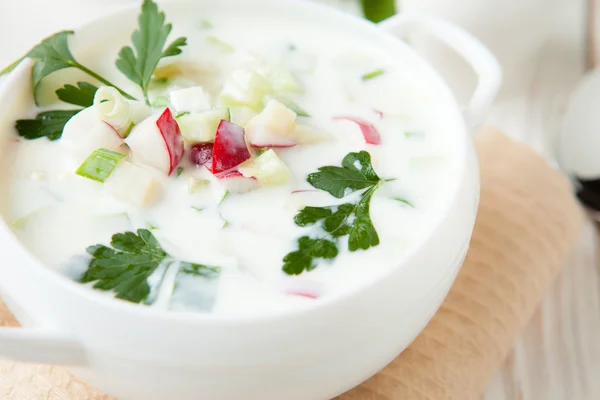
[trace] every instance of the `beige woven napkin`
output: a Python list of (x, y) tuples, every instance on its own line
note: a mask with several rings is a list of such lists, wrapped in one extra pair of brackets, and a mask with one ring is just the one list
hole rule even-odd
[[(385, 369), (364, 384), (342, 396), (337, 400), (470, 400), (478, 397), (512, 346), (520, 330), (524, 327), (554, 279), (579, 234), (583, 213), (573, 197), (567, 180), (526, 147), (516, 144), (497, 132), (487, 131), (475, 140), (481, 164), (482, 184), (481, 204), (471, 247), (463, 268), (446, 301), (426, 329), (408, 349)], [(73, 378), (65, 371), (57, 367), (30, 365), (0, 360), (0, 400), (110, 400), (109, 397)], [(0, 324), (17, 325), (9, 311), (0, 303)]]

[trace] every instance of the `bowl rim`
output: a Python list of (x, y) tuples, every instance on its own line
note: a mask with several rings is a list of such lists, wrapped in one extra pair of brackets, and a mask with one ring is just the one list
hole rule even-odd
[[(208, 313), (193, 311), (174, 311), (159, 309), (142, 304), (136, 304), (108, 296), (74, 281), (50, 268), (30, 252), (9, 227), (4, 217), (0, 215), (0, 233), (5, 235), (15, 253), (21, 256), (47, 279), (64, 291), (68, 291), (75, 296), (81, 296), (91, 303), (115, 312), (134, 314), (139, 317), (162, 320), (165, 322), (198, 324), (204, 326), (238, 326), (283, 319), (299, 317), (316, 312), (321, 309), (331, 308), (370, 289), (386, 279), (405, 264), (420, 250), (425, 247), (439, 227), (447, 218), (457, 200), (461, 186), (466, 176), (469, 162), (467, 155), (471, 141), (461, 110), (449, 87), (437, 71), (402, 40), (381, 29), (375, 24), (367, 20), (338, 10), (333, 7), (305, 0), (254, 0), (252, 7), (286, 8), (288, 13), (294, 8), (315, 14), (320, 14), (320, 18), (337, 19), (336, 25), (351, 25), (369, 35), (371, 41), (380, 43), (381, 48), (396, 49), (396, 53), (402, 53), (415, 59), (423, 68), (423, 73), (432, 84), (437, 94), (443, 94), (446, 99), (442, 104), (456, 121), (456, 127), (450, 129), (462, 145), (456, 147), (456, 174), (445, 205), (438, 210), (438, 215), (413, 244), (400, 256), (397, 264), (384, 271), (371, 277), (356, 287), (336, 293), (312, 302), (289, 309), (271, 310), (254, 315), (248, 314), (230, 314)], [(74, 33), (140, 8), (138, 3), (130, 3), (88, 20), (74, 29)], [(188, 0), (174, 0), (159, 4), (161, 9), (190, 6), (211, 7), (211, 3), (238, 5), (247, 3), (240, 0), (208, 0), (201, 4)], [(4, 80), (0, 80), (0, 99), (6, 97), (10, 79), (32, 66), (31, 60), (25, 59)], [(431, 287), (436, 287), (449, 275), (446, 269)], [(423, 293), (423, 298), (428, 295), (433, 289)]]

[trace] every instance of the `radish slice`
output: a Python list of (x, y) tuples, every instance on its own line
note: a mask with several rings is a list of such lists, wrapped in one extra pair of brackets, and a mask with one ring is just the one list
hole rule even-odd
[(213, 155), (213, 143), (202, 143), (192, 146), (190, 153), (190, 159), (193, 164), (199, 166), (205, 166), (211, 170), (211, 163)]
[(310, 293), (306, 291), (295, 290), (293, 291), (289, 290), (291, 291), (286, 291), (286, 294), (296, 296), (303, 297), (311, 299), (317, 299), (320, 297), (316, 294)]
[(213, 150), (211, 170), (212, 174), (219, 174), (232, 169), (251, 158), (250, 152), (246, 144), (244, 128), (222, 119), (217, 130)]
[(167, 107), (160, 117), (153, 116), (148, 118), (135, 126), (125, 141), (130, 148), (132, 157), (134, 161), (153, 167), (169, 175), (173, 172), (181, 160), (184, 154), (184, 144), (179, 127), (171, 112)]
[(258, 180), (253, 177), (245, 177), (238, 171), (233, 171), (225, 173), (224, 175), (218, 177), (219, 181), (218, 182), (225, 190), (231, 193), (242, 194), (250, 191), (258, 187)]
[(378, 131), (373, 124), (360, 118), (343, 116), (341, 116), (332, 118), (336, 121), (340, 121), (343, 120), (352, 122), (358, 125), (362, 133), (366, 143), (369, 144), (377, 145), (381, 144), (381, 137)]
[(253, 135), (249, 136), (248, 139), (251, 146), (258, 149), (265, 148), (288, 148), (296, 146), (296, 142), (286, 137), (281, 136), (273, 133), (264, 129), (253, 131)]

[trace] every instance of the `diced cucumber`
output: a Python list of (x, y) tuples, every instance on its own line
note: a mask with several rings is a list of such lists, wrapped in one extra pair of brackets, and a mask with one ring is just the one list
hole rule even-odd
[(222, 119), (223, 120), (230, 120), (230, 113), (228, 108), (216, 108), (215, 109), (199, 113), (193, 113), (185, 114), (177, 118), (177, 121), (181, 131), (184, 140), (190, 144), (194, 144), (204, 142), (212, 142), (215, 138), (217, 129)]
[(259, 156), (243, 165), (239, 170), (245, 177), (255, 177), (261, 185), (266, 186), (282, 185), (288, 182), (292, 176), (290, 170), (286, 165), (277, 155), (273, 149), (270, 149)]
[(264, 77), (268, 80), (271, 85), (272, 90), (275, 92), (303, 92), (303, 89), (294, 76), (293, 72), (282, 63), (276, 64), (269, 64), (260, 71)]
[(187, 88), (173, 91), (169, 94), (170, 102), (175, 110), (179, 113), (184, 112), (203, 112), (211, 109), (210, 95), (200, 86), (195, 86)]
[(119, 163), (122, 160), (126, 157), (125, 155), (105, 148), (101, 148), (94, 151), (78, 168), (75, 173), (80, 176), (103, 183), (108, 178)]
[(247, 69), (238, 69), (232, 73), (226, 81), (220, 94), (220, 99), (223, 105), (228, 107), (245, 106), (258, 110), (262, 107), (262, 98), (267, 94), (270, 93), (272, 89), (269, 81), (262, 75), (254, 71)]
[(276, 95), (266, 95), (263, 100), (263, 104), (268, 104), (272, 100), (276, 100), (281, 103), (289, 109), (296, 113), (297, 116), (304, 117), (310, 117), (310, 114), (308, 113), (295, 102), (287, 97)]
[(235, 124), (240, 126), (245, 127), (250, 120), (257, 115), (257, 112), (253, 109), (249, 107), (245, 106), (238, 106), (229, 108), (230, 116), (230, 121)]
[(138, 207), (144, 207), (152, 205), (158, 198), (163, 187), (150, 171), (137, 165), (124, 161), (117, 167), (106, 181), (104, 186), (108, 193), (120, 201), (131, 204)]

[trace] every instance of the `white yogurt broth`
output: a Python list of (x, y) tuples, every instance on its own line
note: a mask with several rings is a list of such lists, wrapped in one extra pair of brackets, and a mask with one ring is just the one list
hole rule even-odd
[[(455, 184), (458, 147), (438, 109), (435, 94), (413, 61), (400, 62), (353, 32), (341, 32), (282, 18), (276, 20), (257, 16), (249, 27), (244, 16), (215, 12), (204, 15), (167, 15), (175, 27), (171, 39), (183, 34), (189, 38), (182, 55), (161, 61), (159, 72), (177, 71), (167, 81), (154, 84), (150, 97), (160, 106), (151, 110), (154, 120), (169, 106), (174, 116), (183, 110), (222, 107), (219, 96), (231, 74), (241, 69), (262, 73), (275, 65), (282, 70), (291, 72), (302, 91), (280, 91), (271, 95), (291, 99), (311, 116), (297, 117), (295, 123), (319, 139), (314, 143), (298, 143), (293, 147), (272, 149), (292, 175), (281, 184), (269, 185), (247, 179), (243, 182), (253, 190), (235, 194), (235, 187), (223, 200), (227, 187), (206, 169), (190, 163), (190, 143), (186, 143), (184, 157), (169, 177), (154, 150), (141, 154), (137, 125), (126, 141), (133, 143), (126, 159), (112, 172), (117, 175), (125, 162), (140, 167), (155, 186), (142, 207), (117, 191), (146, 191), (145, 181), (134, 179), (108, 191), (112, 175), (103, 184), (74, 173), (90, 151), (67, 131), (58, 141), (21, 139), (16, 143), (8, 190), (10, 206), (8, 220), (18, 238), (44, 264), (77, 281), (88, 267), (87, 247), (96, 244), (108, 245), (113, 234), (148, 228), (172, 258), (222, 268), (218, 279), (208, 279), (179, 273), (179, 262), (161, 265), (148, 280), (152, 292), (145, 301), (155, 307), (176, 311), (193, 310), (223, 314), (254, 314), (302, 306), (353, 289), (399, 265), (405, 254), (433, 225), (450, 200)], [(300, 236), (322, 237), (324, 232), (317, 226), (298, 227), (293, 217), (306, 206), (334, 206), (360, 198), (361, 191), (340, 200), (308, 184), (307, 176), (324, 166), (340, 166), (345, 155), (363, 150), (370, 154), (375, 172), (386, 181), (372, 197), (370, 214), (381, 243), (366, 250), (348, 251), (348, 236), (337, 239), (339, 255), (331, 261), (318, 259), (314, 270), (295, 276), (282, 271), (284, 256), (297, 249)], [(76, 36), (72, 52), (137, 96), (135, 90), (113, 66), (119, 47), (129, 42), (130, 28), (111, 34), (106, 45), (84, 47)], [(70, 123), (82, 138), (103, 123), (96, 109), (81, 112)], [(348, 116), (371, 122), (381, 135), (381, 145), (367, 144), (357, 124), (335, 117)], [(61, 71), (42, 85), (42, 90), (58, 88), (57, 81), (73, 83), (77, 73)], [(205, 98), (196, 89), (188, 96), (170, 95), (186, 87), (203, 87)], [(363, 75), (381, 69), (385, 73), (365, 81)], [(245, 118), (241, 109), (234, 109), (236, 123)], [(29, 119), (40, 110), (32, 105)], [(151, 143), (150, 132), (141, 138)], [(412, 207), (395, 199), (406, 199)], [(254, 160), (259, 155), (252, 149)]]

